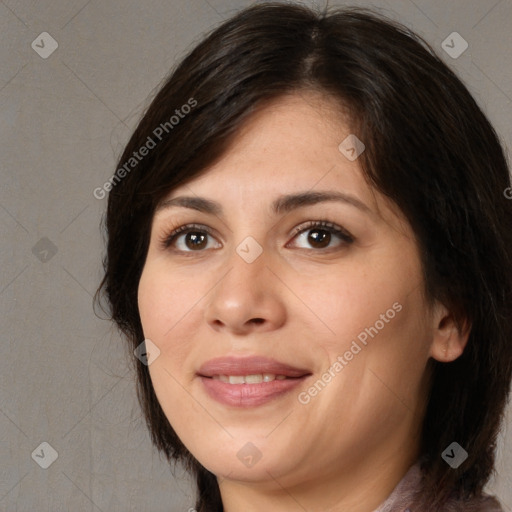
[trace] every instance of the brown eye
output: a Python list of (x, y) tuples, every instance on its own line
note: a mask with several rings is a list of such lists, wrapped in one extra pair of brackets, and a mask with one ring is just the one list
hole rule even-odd
[(316, 229), (310, 231), (310, 233), (307, 238), (308, 243), (312, 244), (316, 248), (324, 248), (328, 246), (330, 242), (331, 238), (331, 233), (324, 229), (320, 229), (316, 228)]
[(185, 234), (185, 245), (189, 248), (193, 250), (204, 248), (207, 245), (206, 240), (208, 235), (200, 232), (189, 232)]
[(172, 246), (173, 250), (184, 252), (201, 252), (203, 249), (208, 248), (209, 238), (213, 239), (213, 236), (211, 232), (206, 226), (192, 225), (184, 225), (174, 230), (162, 240), (162, 246), (166, 249)]
[(332, 241), (338, 239), (338, 248), (342, 248), (354, 242), (354, 238), (350, 234), (340, 227), (327, 221), (313, 221), (305, 226), (300, 226), (295, 230), (296, 236), (294, 237), (304, 241), (310, 246), (303, 248), (310, 249), (320, 249), (318, 250), (329, 248)]

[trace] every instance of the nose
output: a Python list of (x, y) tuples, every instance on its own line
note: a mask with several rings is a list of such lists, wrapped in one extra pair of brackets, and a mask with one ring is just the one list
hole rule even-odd
[(279, 273), (277, 266), (272, 264), (272, 256), (269, 250), (264, 249), (258, 257), (253, 261), (245, 257), (244, 253), (234, 250), (226, 260), (226, 269), (207, 297), (205, 312), (205, 320), (216, 331), (225, 331), (234, 334), (246, 334), (254, 331), (267, 332), (281, 327), (286, 322), (286, 309), (283, 295), (285, 287), (278, 277)]

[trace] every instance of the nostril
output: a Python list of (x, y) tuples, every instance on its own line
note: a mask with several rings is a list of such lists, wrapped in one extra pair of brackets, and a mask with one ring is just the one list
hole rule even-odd
[(253, 323), (260, 324), (265, 321), (263, 320), (265, 319), (260, 318), (256, 318), (251, 320)]

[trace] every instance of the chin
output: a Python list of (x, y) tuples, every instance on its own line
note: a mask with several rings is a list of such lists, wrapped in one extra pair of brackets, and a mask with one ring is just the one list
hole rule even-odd
[[(245, 481), (267, 481), (280, 474), (286, 473), (292, 469), (294, 465), (289, 456), (276, 450), (266, 439), (249, 441), (247, 435), (242, 442), (234, 439), (224, 444), (217, 444), (218, 452), (211, 453), (211, 445), (207, 447), (209, 453), (203, 454), (196, 452), (192, 452), (199, 462), (209, 471), (219, 477)], [(284, 460), (290, 468), (283, 467)]]

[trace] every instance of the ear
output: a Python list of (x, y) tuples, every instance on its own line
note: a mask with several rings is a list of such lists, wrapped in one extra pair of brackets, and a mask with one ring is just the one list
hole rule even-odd
[(436, 360), (442, 362), (452, 362), (462, 355), (467, 343), (470, 334), (471, 326), (469, 322), (465, 320), (459, 329), (455, 321), (453, 314), (442, 303), (437, 302), (433, 312), (431, 322), (433, 336), (430, 351), (430, 356)]

